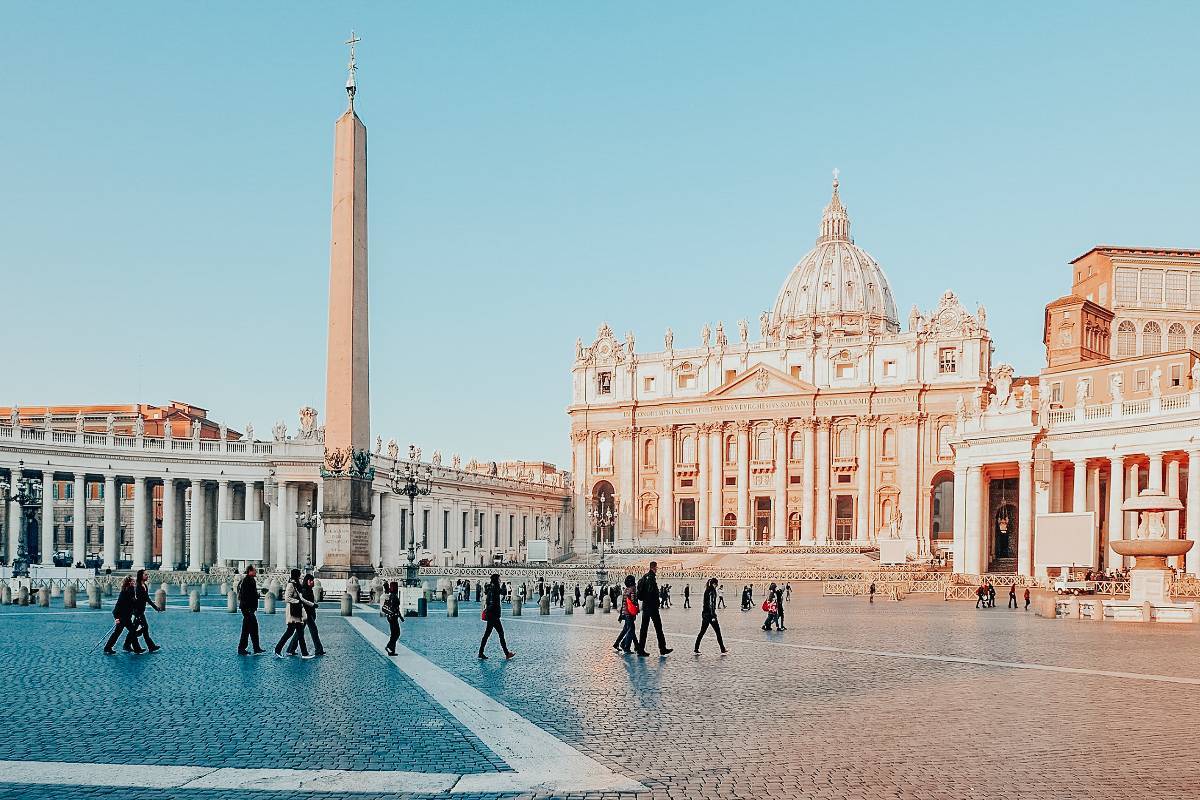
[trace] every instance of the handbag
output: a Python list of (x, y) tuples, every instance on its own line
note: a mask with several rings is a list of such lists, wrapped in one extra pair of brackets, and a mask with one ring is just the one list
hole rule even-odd
[(764, 600), (761, 606), (761, 611), (769, 613), (772, 611), (771, 607), (772, 603), (768, 600)]
[(638, 608), (630, 597), (625, 597), (625, 614), (631, 618), (636, 616), (638, 612)]
[(486, 604), (481, 610), (481, 620), (486, 621), (487, 617), (487, 615)]

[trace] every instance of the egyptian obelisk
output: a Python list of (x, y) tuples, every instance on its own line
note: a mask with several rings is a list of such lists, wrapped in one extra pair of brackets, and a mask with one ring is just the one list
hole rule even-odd
[(323, 524), (325, 544), (321, 576), (339, 578), (372, 573), (368, 547), (372, 522), (370, 448), (366, 147), (366, 131), (354, 108), (356, 88), (355, 45), (359, 40), (351, 33), (349, 73), (346, 88), (350, 103), (335, 125), (329, 299), (325, 437), (325, 463), (323, 471)]

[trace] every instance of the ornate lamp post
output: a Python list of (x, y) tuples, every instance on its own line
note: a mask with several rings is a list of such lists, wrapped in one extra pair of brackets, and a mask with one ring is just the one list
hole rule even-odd
[(605, 551), (606, 537), (604, 533), (604, 528), (611, 528), (615, 521), (616, 515), (610, 498), (606, 499), (606, 494), (601, 493), (597, 501), (593, 503), (589, 513), (590, 518), (599, 543), (599, 566), (596, 572), (597, 584), (607, 585), (608, 577), (605, 561)]
[(415, 547), (416, 524), (415, 513), (415, 500), (417, 496), (429, 495), (432, 490), (432, 466), (422, 465), (418, 462), (419, 454), (414, 445), (409, 445), (409, 460), (402, 465), (396, 464), (391, 479), (391, 489), (394, 493), (408, 497), (410, 505), (409, 513), (410, 529), (405, 581), (406, 586), (418, 586)]
[(306, 572), (313, 572), (319, 566), (316, 562), (316, 530), (320, 516), (320, 512), (313, 512), (311, 499), (307, 505), (307, 511), (297, 511), (295, 515), (297, 525), (307, 530), (309, 538), (309, 556), (310, 562), (306, 567)]
[(14, 557), (10, 554), (13, 577), (26, 577), (29, 573), (29, 552), (26, 541), (29, 529), (28, 522), (42, 502), (44, 488), (42, 482), (23, 476), (23, 461), (20, 461), (18, 466), (13, 472), (14, 477), (11, 481), (0, 478), (0, 493), (6, 501), (17, 503), (21, 508), (21, 528), (17, 541), (18, 549)]

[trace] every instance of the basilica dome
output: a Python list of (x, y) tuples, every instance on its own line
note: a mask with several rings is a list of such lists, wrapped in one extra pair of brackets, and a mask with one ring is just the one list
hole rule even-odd
[(775, 337), (794, 339), (812, 336), (853, 336), (867, 334), (898, 333), (899, 327), (896, 306), (887, 279), (878, 263), (867, 252), (855, 245), (850, 233), (850, 220), (838, 194), (839, 183), (835, 171), (832, 199), (824, 211), (816, 244), (791, 271), (778, 294), (770, 320), (770, 329)]

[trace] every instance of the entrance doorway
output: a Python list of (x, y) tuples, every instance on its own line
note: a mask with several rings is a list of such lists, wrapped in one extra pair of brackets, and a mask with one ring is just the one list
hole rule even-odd
[(693, 543), (696, 539), (696, 499), (686, 498), (680, 501), (680, 505), (678, 529), (678, 537), (682, 543)]
[(834, 541), (842, 542), (852, 540), (854, 536), (854, 498), (849, 495), (839, 495), (835, 498), (834, 529)]
[(753, 541), (758, 544), (766, 544), (770, 541), (771, 510), (772, 502), (770, 498), (760, 497), (754, 500), (754, 520)]
[(735, 543), (737, 534), (736, 528), (737, 522), (735, 513), (728, 513), (724, 515), (721, 533), (721, 542), (727, 545), (731, 545)]
[(989, 571), (1015, 572), (1018, 547), (1018, 495), (1019, 481), (1016, 477), (990, 480), (988, 489), (989, 501), (988, 505)]

